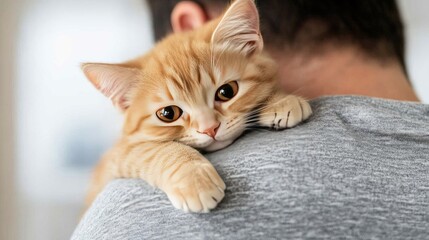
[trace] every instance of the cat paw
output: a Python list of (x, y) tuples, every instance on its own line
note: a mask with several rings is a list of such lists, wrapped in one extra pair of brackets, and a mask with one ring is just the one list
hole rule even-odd
[[(224, 196), (225, 184), (212, 165), (208, 164), (203, 164), (192, 169), (186, 169), (183, 173), (177, 172), (173, 178), (169, 187), (165, 191), (169, 199), (176, 208), (184, 210), (186, 212), (207, 212), (216, 207), (218, 203), (222, 200)], [(183, 168), (187, 168), (185, 165)]]
[(312, 114), (311, 106), (307, 101), (297, 96), (290, 95), (285, 98), (272, 106), (268, 109), (261, 113), (260, 122), (261, 126), (266, 126), (276, 130), (279, 130), (293, 127), (305, 120)]

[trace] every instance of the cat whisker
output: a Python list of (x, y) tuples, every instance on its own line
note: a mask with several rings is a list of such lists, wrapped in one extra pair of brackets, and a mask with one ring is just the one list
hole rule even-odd
[(253, 132), (257, 132), (255, 131), (260, 132), (266, 132), (271, 130), (267, 128), (255, 127), (246, 127), (245, 130), (251, 130)]
[(290, 93), (292, 95), (296, 95), (301, 96), (301, 94), (300, 93), (303, 88), (304, 87), (301, 87), (297, 89)]
[[(272, 108), (273, 106), (278, 104), (282, 102), (283, 100), (284, 102), (284, 99), (280, 99), (275, 102), (271, 103), (268, 105), (263, 105), (259, 106), (248, 113), (246, 113), (250, 115), (255, 114), (261, 114), (261, 112), (269, 108)], [(275, 112), (270, 112), (271, 114)]]
[(246, 122), (254, 122), (258, 121), (261, 117), (269, 116), (275, 114), (275, 112), (269, 112), (265, 113), (262, 113), (254, 116), (248, 117), (246, 118)]
[[(272, 105), (268, 105), (270, 106), (264, 106), (256, 108), (246, 114), (247, 115), (249, 116), (254, 115), (260, 115), (262, 111), (263, 111), (269, 108), (272, 108)], [(279, 100), (278, 102), (274, 103), (274, 105), (280, 102)]]
[(248, 119), (244, 122), (247, 123), (251, 123), (249, 124), (256, 123), (259, 121), (259, 118), (256, 118), (252, 119)]
[(272, 115), (277, 113), (275, 112), (263, 112), (265, 113), (260, 113), (258, 116), (258, 117)]

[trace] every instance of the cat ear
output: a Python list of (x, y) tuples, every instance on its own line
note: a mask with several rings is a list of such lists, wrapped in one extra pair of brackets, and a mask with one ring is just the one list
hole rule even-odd
[(102, 93), (112, 101), (114, 105), (122, 111), (126, 110), (129, 106), (130, 102), (129, 96), (129, 92), (138, 80), (139, 70), (135, 68), (112, 64), (94, 63), (85, 63), (81, 65), (81, 67), (84, 73), (91, 83)]
[(263, 47), (263, 40), (260, 32), (258, 11), (253, 0), (235, 0), (232, 4), (226, 11), (212, 35), (211, 41), (214, 46), (218, 45), (222, 48), (234, 51), (237, 51), (247, 56), (250, 56), (261, 51)]

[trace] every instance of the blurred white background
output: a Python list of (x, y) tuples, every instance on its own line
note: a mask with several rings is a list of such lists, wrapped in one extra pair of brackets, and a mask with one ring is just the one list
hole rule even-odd
[[(119, 1), (111, 0), (97, 1), (71, 0), (67, 1), (43, 0), (28, 0), (14, 1), (10, 0), (7, 4), (3, 1), (1, 11), (8, 15), (10, 26), (4, 26), (6, 34), (13, 34), (11, 41), (13, 48), (9, 56), (2, 54), (2, 63), (13, 61), (10, 86), (13, 109), (13, 152), (11, 158), (15, 159), (10, 168), (14, 169), (14, 185), (17, 196), (14, 211), (9, 210), (17, 222), (17, 235), (12, 238), (2, 236), (0, 231), (0, 239), (68, 239), (77, 223), (83, 210), (82, 205), (91, 169), (100, 156), (116, 139), (121, 127), (121, 117), (118, 111), (112, 107), (111, 102), (101, 94), (86, 80), (79, 67), (80, 63), (87, 61), (120, 62), (141, 55), (153, 45), (149, 13), (144, 0), (127, 0)], [(10, 141), (6, 136), (2, 141)], [(14, 14), (9, 13), (13, 8)], [(13, 219), (5, 218), (9, 222)]]
[[(150, 20), (146, 4), (143, 0), (106, 0), (102, 1), (66, 0), (59, 1), (49, 0), (0, 0), (1, 34), (0, 46), (2, 50), (0, 61), (1, 92), (2, 96), (1, 122), (2, 164), (0, 170), (2, 184), (0, 188), (2, 216), (0, 226), (6, 226), (15, 224), (17, 235), (3, 235), (0, 227), (0, 239), (68, 239), (78, 221), (91, 168), (102, 152), (112, 144), (120, 129), (121, 117), (108, 100), (98, 93), (84, 77), (79, 68), (79, 63), (86, 61), (118, 62), (137, 56), (149, 49), (152, 44)], [(407, 30), (407, 58), (409, 73), (414, 86), (423, 102), (429, 103), (429, 5), (429, 1), (421, 0), (399, 0)], [(12, 232), (13, 228), (7, 227), (6, 231)]]
[(399, 4), (406, 29), (406, 38), (407, 42), (406, 55), (406, 59), (409, 75), (415, 89), (422, 102), (429, 103), (429, 13), (429, 1), (425, 0), (397, 0), (398, 4)]

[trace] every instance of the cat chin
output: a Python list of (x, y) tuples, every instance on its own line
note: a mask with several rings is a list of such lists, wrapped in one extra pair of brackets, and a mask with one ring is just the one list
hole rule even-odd
[(230, 145), (234, 140), (226, 140), (224, 141), (215, 141), (206, 147), (202, 149), (205, 151), (210, 152), (211, 152), (219, 150), (224, 148)]

